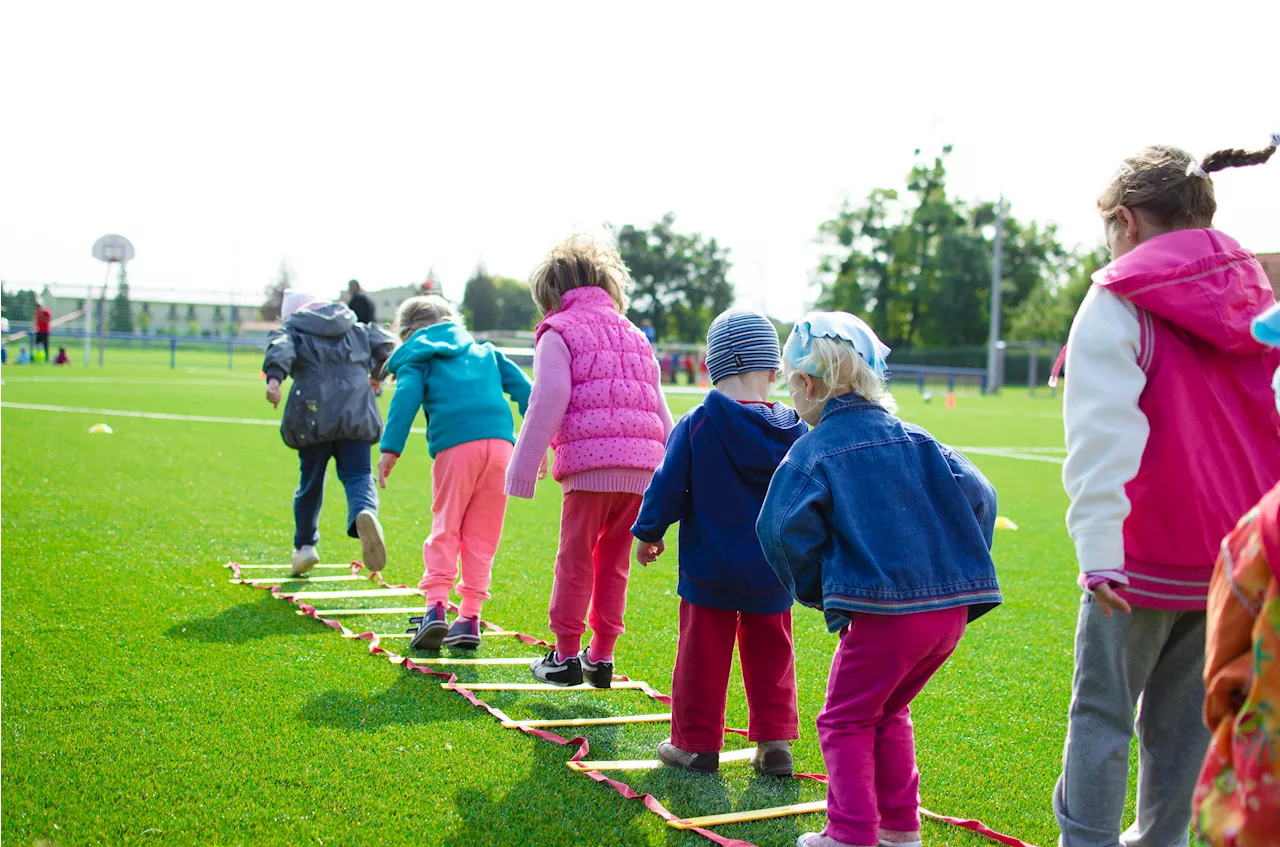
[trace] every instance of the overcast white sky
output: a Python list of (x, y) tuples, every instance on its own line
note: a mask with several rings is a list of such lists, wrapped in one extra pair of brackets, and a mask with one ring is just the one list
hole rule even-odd
[[(1121, 156), (1149, 142), (1175, 143), (1199, 155), (1221, 146), (1261, 146), (1280, 124), (1279, 3), (1069, 3), (972, 6), (966, 3), (558, 4), (17, 2), (0, 12), (0, 274), (7, 283), (101, 283), (104, 268), (89, 257), (91, 242), (108, 231), (126, 235), (138, 249), (129, 280), (142, 289), (259, 291), (286, 258), (307, 287), (333, 294), (352, 276), (372, 289), (422, 280), (431, 265), (454, 297), (479, 259), (494, 272), (523, 278), (545, 250), (566, 234), (606, 222), (645, 224), (672, 209), (681, 228), (703, 231), (730, 247), (739, 301), (793, 319), (812, 298), (813, 235), (846, 191), (858, 198), (875, 186), (899, 186), (915, 149), (953, 143), (951, 187), (962, 196), (993, 198), (1003, 189), (1017, 216), (1056, 222), (1068, 243), (1094, 243), (1100, 231), (1093, 200)], [(1280, 161), (1218, 175), (1219, 226), (1259, 252), (1280, 250)]]

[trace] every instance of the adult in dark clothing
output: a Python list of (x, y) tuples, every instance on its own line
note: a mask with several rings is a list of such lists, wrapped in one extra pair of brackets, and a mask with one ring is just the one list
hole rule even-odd
[(348, 282), (349, 298), (348, 307), (354, 312), (358, 322), (369, 325), (376, 322), (376, 311), (374, 303), (362, 289), (356, 279)]

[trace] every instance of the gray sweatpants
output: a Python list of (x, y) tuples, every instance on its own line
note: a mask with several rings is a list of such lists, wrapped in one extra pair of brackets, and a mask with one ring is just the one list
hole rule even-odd
[[(1188, 844), (1193, 791), (1210, 738), (1201, 718), (1205, 692), (1202, 678), (1206, 623), (1205, 612), (1163, 611), (1134, 607), (1131, 614), (1117, 613), (1109, 618), (1087, 593), (1083, 598), (1076, 633), (1073, 688), (1062, 773), (1055, 787), (1053, 805), (1060, 829), (1062, 847), (1180, 847)], [(1139, 762), (1136, 822), (1121, 836), (1120, 829), (1127, 791), (1131, 741), (1140, 697), (1136, 726), (1139, 742)]]

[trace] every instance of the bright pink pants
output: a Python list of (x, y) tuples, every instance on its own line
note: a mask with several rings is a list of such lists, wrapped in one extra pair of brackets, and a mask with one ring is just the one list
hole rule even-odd
[(857, 614), (850, 626), (842, 630), (829, 677), (826, 704), (817, 719), (818, 737), (829, 776), (826, 835), (849, 845), (878, 845), (878, 828), (911, 832), (919, 829), (919, 773), (916, 766), (909, 704), (955, 649), (966, 627), (967, 607), (903, 615)]
[(593, 634), (593, 660), (611, 659), (616, 638), (625, 631), (623, 622), (632, 542), (631, 528), (636, 520), (642, 500), (640, 495), (628, 493), (575, 491), (564, 494), (561, 519), (560, 544), (555, 566), (555, 575), (549, 609), (550, 629), (556, 636), (557, 653), (565, 657), (576, 655), (581, 650), (581, 636), (585, 630), (584, 619), (588, 617)]
[[(461, 616), (478, 617), (484, 600), (488, 599), (493, 561), (501, 538), (506, 502), (504, 490), (506, 472), (514, 446), (501, 438), (464, 443), (440, 452), (435, 458), (432, 470), (432, 533), (423, 545), (425, 572), (419, 585), (426, 593), (427, 604), (447, 603), (456, 579)], [(458, 581), (459, 558), (461, 562), (461, 577)]]
[(680, 626), (672, 689), (672, 743), (682, 750), (698, 753), (720, 751), (723, 747), (726, 702), (735, 641), (737, 642), (749, 712), (748, 738), (754, 742), (792, 740), (799, 738), (795, 667), (790, 610), (774, 614), (753, 614), (692, 604), (682, 599), (679, 612)]

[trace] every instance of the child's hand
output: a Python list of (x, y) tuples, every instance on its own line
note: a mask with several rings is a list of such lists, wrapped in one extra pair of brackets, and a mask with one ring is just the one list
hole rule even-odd
[(1110, 583), (1103, 583), (1093, 588), (1093, 597), (1108, 618), (1118, 611), (1127, 614), (1131, 613), (1131, 608), (1128, 602), (1118, 595)]
[(537, 480), (540, 481), (544, 480), (548, 474), (550, 467), (550, 459), (551, 455), (550, 451), (542, 458), (538, 471)]
[(281, 399), (280, 382), (274, 378), (267, 381), (266, 395), (266, 399), (272, 403), (273, 407), (277, 408)]
[(381, 488), (386, 489), (386, 481), (399, 458), (396, 454), (388, 452), (382, 452), (378, 465), (378, 482)]
[(636, 551), (636, 561), (643, 566), (645, 566), (656, 561), (661, 554), (665, 551), (665, 545), (663, 541), (652, 543), (637, 540)]
[(381, 391), (381, 381), (371, 376), (369, 380), (370, 386), (375, 393), (375, 394)]

